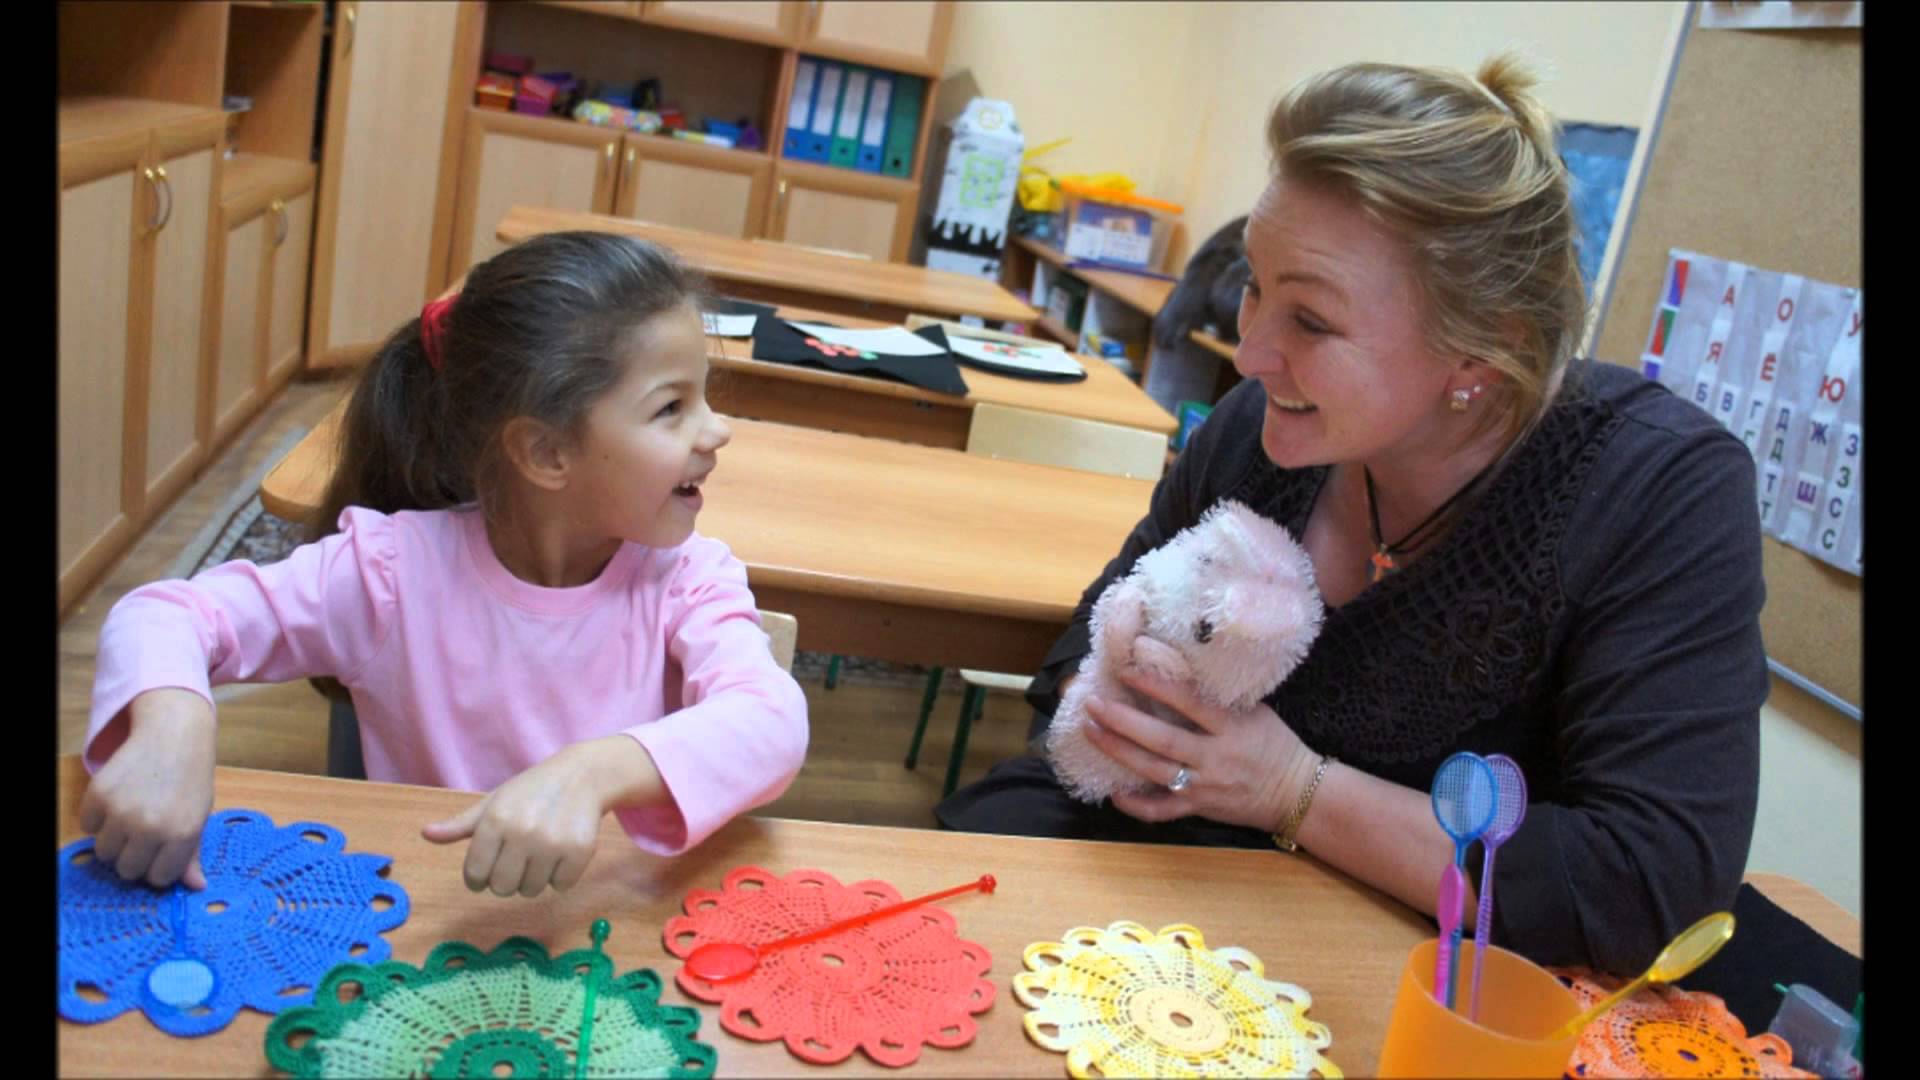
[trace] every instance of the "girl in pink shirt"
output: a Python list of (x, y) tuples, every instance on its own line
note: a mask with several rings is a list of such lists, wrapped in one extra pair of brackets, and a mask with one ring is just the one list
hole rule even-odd
[(590, 232), (538, 236), (474, 268), (457, 297), (435, 301), (388, 340), (360, 381), (345, 415), (337, 467), (318, 522), (335, 530), (269, 567), (238, 561), (130, 592), (103, 626), (84, 762), (92, 774), (81, 823), (124, 879), (204, 887), (196, 853), (211, 804), (215, 743), (211, 685), (330, 676), (351, 691), (370, 779), (488, 792), (458, 816), (422, 829), (430, 842), (470, 841), (463, 871), (469, 889), (530, 896), (577, 882), (592, 857), (601, 816), (611, 811), (640, 848), (663, 855), (686, 851), (738, 814), (777, 798), (799, 770), (808, 740), (803, 693), (771, 656), (742, 565), (722, 543), (693, 533), (703, 483), (731, 432), (703, 395), (708, 367), (695, 278), (664, 249), (638, 240)]

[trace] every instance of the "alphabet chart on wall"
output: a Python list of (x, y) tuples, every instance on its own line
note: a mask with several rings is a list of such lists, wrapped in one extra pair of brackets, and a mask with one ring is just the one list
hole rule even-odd
[(1863, 291), (1673, 248), (1661, 297), (1641, 360), (1644, 374), (1705, 410), (1745, 443), (1754, 456), (1761, 523), (1764, 533), (1856, 576), (1863, 573), (1862, 503), (1863, 499)]

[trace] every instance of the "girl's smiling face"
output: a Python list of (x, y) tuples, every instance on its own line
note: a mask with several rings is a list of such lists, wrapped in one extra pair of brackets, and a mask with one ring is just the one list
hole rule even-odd
[(675, 547), (690, 537), (703, 500), (698, 488), (715, 466), (718, 452), (732, 437), (726, 421), (710, 409), (705, 393), (708, 371), (705, 337), (698, 312), (688, 304), (665, 313), (638, 327), (625, 341), (626, 374), (588, 410), (575, 455), (580, 471), (577, 485), (570, 482), (577, 519), (610, 536), (653, 547)]

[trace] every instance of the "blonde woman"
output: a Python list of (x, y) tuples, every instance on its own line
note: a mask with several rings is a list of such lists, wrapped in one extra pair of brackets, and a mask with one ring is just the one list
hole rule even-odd
[[(1585, 314), (1566, 173), (1555, 152), (1553, 126), (1518, 64), (1502, 57), (1477, 74), (1355, 64), (1309, 78), (1280, 101), (1267, 124), (1274, 169), (1245, 229), (1252, 276), (1242, 302), (1235, 364), (1242, 376), (1158, 487), (1150, 511), (1086, 595), (1029, 693), (1043, 724), (1086, 651), (1088, 611), (1110, 581), (1217, 501), (1238, 498), (1291, 530), (1310, 552), (1329, 613), (1309, 659), (1263, 705), (1228, 715), (1142, 676), (1135, 687), (1183, 712), (1201, 730), (1189, 732), (1119, 702), (1090, 703), (1094, 744), (1157, 788), (1090, 807), (1070, 800), (1039, 756), (1006, 762), (938, 807), (943, 825), (963, 830), (1181, 843), (1297, 847), (1430, 915), (1452, 845), (1436, 824), (1427, 795), (1436, 766), (1456, 750), (1512, 755), (1526, 772), (1532, 800), (1523, 826), (1498, 855), (1493, 940), (1542, 961), (1638, 972), (1673, 933), (1734, 900), (1749, 849), (1758, 789), (1758, 710), (1769, 688), (1757, 617), (1764, 600), (1753, 464), (1743, 445), (1697, 409), (1627, 369), (1573, 358)], [(1478, 885), (1481, 855), (1476, 845), (1467, 876)]]

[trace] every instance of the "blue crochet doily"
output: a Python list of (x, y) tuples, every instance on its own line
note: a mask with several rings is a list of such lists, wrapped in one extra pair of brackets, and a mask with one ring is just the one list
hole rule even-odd
[(343, 854), (344, 837), (337, 829), (311, 821), (277, 828), (265, 814), (235, 808), (211, 814), (203, 834), (200, 857), (208, 888), (197, 893), (179, 885), (163, 890), (121, 880), (113, 868), (92, 856), (92, 837), (67, 845), (57, 855), (59, 904), (58, 1012), (67, 1019), (88, 1024), (108, 1020), (137, 1005), (158, 1028), (177, 1036), (200, 1036), (223, 1029), (243, 1006), (271, 1015), (308, 1002), (328, 970), (341, 963), (379, 964), (392, 952), (380, 934), (405, 922), (410, 907), (406, 890), (380, 875), (391, 860), (378, 854)]

